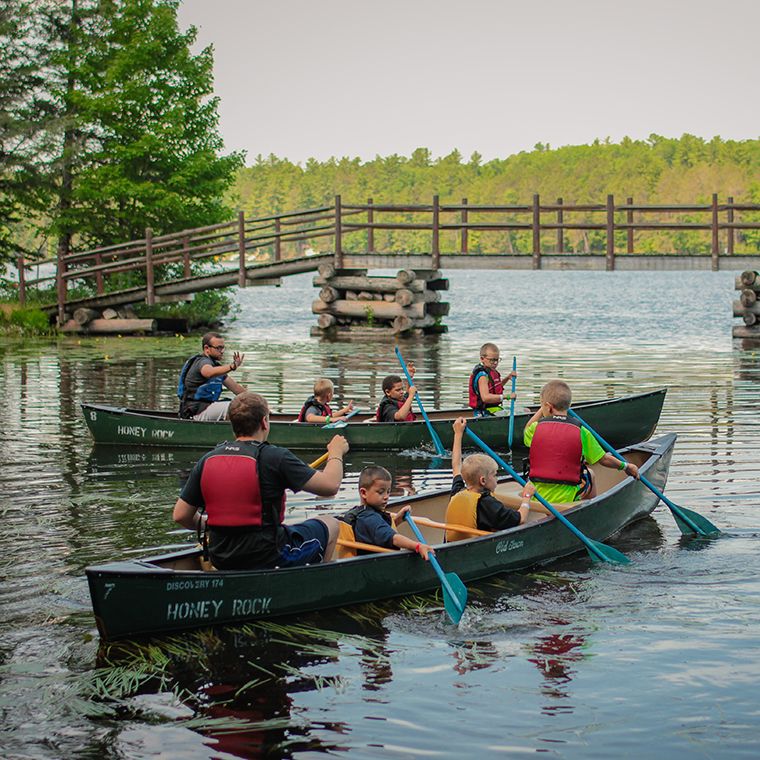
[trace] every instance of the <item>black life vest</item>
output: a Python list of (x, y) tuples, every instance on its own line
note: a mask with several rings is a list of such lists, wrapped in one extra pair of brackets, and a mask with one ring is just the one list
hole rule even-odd
[[(374, 508), (364, 505), (358, 505), (347, 511), (341, 515), (337, 516), (337, 519), (348, 524), (352, 528), (354, 528), (360, 514), (365, 510), (369, 510)], [(393, 525), (393, 520), (391, 515), (387, 511), (381, 510), (375, 510), (391, 528)]]
[(233, 527), (274, 528), (283, 522), (285, 514), (286, 496), (284, 490), (279, 503), (264, 503), (261, 496), (261, 486), (259, 476), (259, 463), (262, 452), (268, 444), (244, 441), (236, 441), (222, 444), (210, 454), (203, 464), (200, 487), (205, 504), (209, 527)]
[(305, 422), (306, 413), (309, 407), (314, 406), (319, 410), (319, 414), (323, 416), (332, 416), (332, 412), (328, 404), (324, 404), (317, 400), (315, 396), (311, 395), (306, 401), (302, 407), (297, 419), (298, 422)]
[(469, 382), (469, 399), (468, 403), (471, 408), (480, 411), (485, 411), (487, 408), (482, 399), (479, 392), (477, 382), (478, 375), (485, 373), (488, 379), (488, 389), (490, 393), (499, 394), (503, 393), (503, 384), (500, 375), (497, 370), (488, 368), (481, 363), (473, 367)]
[[(405, 402), (400, 402), (387, 396), (385, 396), (378, 406), (376, 413), (376, 421), (380, 422), (384, 421), (383, 419), (385, 408), (388, 406), (392, 406), (394, 410), (394, 414), (402, 407)], [(413, 421), (417, 418), (410, 408), (410, 411), (402, 421), (406, 422)]]
[[(227, 375), (220, 375), (208, 379), (199, 374), (200, 382), (197, 378), (188, 384), (188, 375), (190, 371), (201, 358), (209, 358), (203, 354), (199, 354), (187, 359), (180, 372), (177, 389), (177, 395), (180, 400), (180, 417), (189, 418), (201, 411), (213, 402), (218, 400), (223, 390), (223, 382)], [(215, 367), (221, 365), (212, 359)]]
[(582, 468), (583, 460), (581, 430), (581, 425), (576, 419), (560, 416), (552, 416), (538, 421), (531, 443), (529, 453), (529, 471), (531, 480), (550, 483), (577, 485), (582, 481)]

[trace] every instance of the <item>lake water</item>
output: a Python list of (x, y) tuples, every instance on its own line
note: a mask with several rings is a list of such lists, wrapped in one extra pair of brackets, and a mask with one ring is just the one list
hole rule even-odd
[[(585, 553), (545, 567), (470, 585), (468, 612), (458, 629), (447, 624), (433, 596), (302, 617), (297, 627), (279, 622), (198, 632), (111, 647), (99, 643), (83, 571), (86, 565), (193, 540), (171, 522), (171, 508), (197, 452), (94, 449), (78, 405), (93, 400), (148, 407), (171, 407), (180, 362), (196, 350), (197, 338), (0, 339), (4, 551), (0, 603), (0, 752), (3, 758), (157, 758), (312, 757), (320, 753), (357, 757), (514, 757), (542, 753), (554, 758), (756, 758), (760, 752), (760, 708), (755, 702), (760, 671), (760, 461), (760, 351), (730, 338), (733, 273), (451, 272), (449, 334), (404, 345), (405, 356), (416, 361), (422, 398), (430, 407), (459, 405), (480, 343), (492, 339), (519, 362), (518, 403), (532, 403), (545, 380), (559, 375), (571, 383), (577, 400), (669, 387), (659, 430), (679, 433), (667, 491), (674, 501), (702, 513), (726, 532), (717, 541), (685, 541), (664, 507), (611, 542), (634, 560), (626, 567), (592, 565)], [(274, 408), (297, 411), (316, 376), (332, 377), (341, 397), (374, 405), (383, 375), (396, 371), (392, 342), (325, 342), (310, 336), (311, 275), (288, 278), (280, 289), (254, 288), (239, 293), (239, 316), (227, 331), (227, 345), (247, 353), (237, 379), (266, 396)], [(380, 461), (395, 473), (398, 493), (449, 484), (450, 472), (419, 451), (379, 457), (349, 453), (345, 482), (333, 505), (302, 494), (288, 499), (294, 518), (355, 504), (357, 473), (368, 461)]]

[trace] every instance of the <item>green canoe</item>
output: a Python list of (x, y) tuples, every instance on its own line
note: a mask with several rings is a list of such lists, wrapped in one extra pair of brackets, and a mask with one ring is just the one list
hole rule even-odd
[[(85, 568), (99, 633), (106, 639), (155, 634), (201, 626), (235, 623), (343, 606), (430, 591), (440, 586), (432, 567), (411, 551), (368, 555), (298, 568), (248, 571), (203, 571), (197, 547), (159, 556), (113, 562)], [(538, 508), (522, 526), (476, 538), (443, 544), (440, 529), (421, 527), (427, 541), (435, 546), (439, 563), (448, 572), (455, 572), (466, 582), (505, 572), (520, 570), (585, 550), (583, 543), (559, 521)], [(640, 482), (618, 471), (594, 465), (600, 495), (563, 511), (568, 519), (590, 539), (605, 541), (630, 523), (652, 512), (659, 500)], [(657, 488), (664, 489), (676, 435), (669, 434), (625, 450), (625, 454)], [(449, 498), (448, 488), (416, 497), (395, 499), (391, 508), (410, 503), (415, 516), (442, 521)], [(505, 478), (494, 493), (509, 507), (518, 504), (519, 485)], [(408, 525), (400, 529), (408, 535)]]
[[(96, 443), (131, 445), (210, 448), (233, 436), (229, 422), (203, 422), (181, 419), (173, 412), (155, 411), (82, 403), (84, 418)], [(423, 421), (392, 423), (374, 422), (374, 414), (356, 414), (345, 427), (335, 430), (325, 429), (320, 425), (295, 422), (295, 414), (272, 413), (269, 442), (294, 450), (321, 450), (337, 431), (345, 436), (353, 450), (404, 450), (430, 446), (430, 437)], [(583, 412), (583, 418), (616, 448), (648, 439), (657, 426), (667, 389), (659, 389), (645, 393), (609, 399), (575, 403), (574, 408)], [(450, 449), (453, 437), (452, 422), (458, 416), (466, 417), (471, 430), (490, 446), (498, 450), (507, 449), (508, 417), (473, 418), (471, 408), (434, 411), (428, 415), (444, 446)], [(514, 441), (516, 446), (521, 446), (524, 426), (534, 411), (536, 407), (515, 414)]]

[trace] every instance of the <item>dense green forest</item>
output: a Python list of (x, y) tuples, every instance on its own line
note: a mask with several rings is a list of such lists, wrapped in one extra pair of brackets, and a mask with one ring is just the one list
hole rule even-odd
[(160, 234), (227, 220), (234, 211), (225, 205), (225, 194), (243, 160), (242, 154), (222, 155), (223, 144), (218, 129), (217, 101), (213, 94), (213, 56), (210, 47), (192, 54), (197, 30), (179, 31), (177, 19), (178, 0), (6, 0), (0, 7), (0, 262), (12, 260), (21, 252), (31, 259), (143, 237), (147, 225)]
[[(535, 145), (535, 150), (485, 162), (477, 152), (467, 160), (457, 151), (435, 159), (427, 149), (419, 148), (409, 157), (393, 155), (364, 162), (356, 158), (335, 158), (322, 162), (311, 159), (302, 165), (272, 156), (256, 158), (252, 166), (239, 170), (229, 203), (244, 209), (247, 215), (256, 216), (331, 203), (338, 192), (345, 204), (364, 203), (370, 197), (376, 203), (430, 203), (433, 195), (438, 193), (442, 203), (455, 203), (466, 197), (470, 204), (530, 204), (534, 193), (539, 193), (546, 204), (561, 196), (565, 203), (604, 203), (608, 193), (614, 194), (619, 204), (629, 197), (642, 204), (709, 204), (713, 192), (718, 192), (721, 201), (733, 196), (735, 202), (760, 203), (760, 139), (733, 141), (716, 137), (708, 141), (688, 134), (676, 139), (653, 135), (646, 140), (596, 141), (592, 144), (551, 149), (548, 145)], [(636, 251), (708, 251), (709, 232), (636, 233)], [(470, 233), (470, 251), (530, 250), (530, 233)], [(377, 250), (397, 250), (411, 245), (413, 250), (426, 250), (430, 237), (428, 232), (376, 232)], [(566, 232), (568, 250), (604, 250), (604, 233)], [(737, 250), (759, 250), (757, 233), (737, 233)], [(706, 214), (671, 215), (670, 221), (708, 221)], [(356, 233), (349, 239), (348, 248), (360, 249), (367, 234)], [(456, 243), (452, 232), (442, 242), (442, 250), (453, 250)], [(589, 219), (603, 221), (600, 215), (575, 214), (572, 221)], [(527, 221), (527, 216), (501, 215), (501, 220)], [(470, 221), (493, 220), (493, 216), (470, 214)], [(403, 219), (386, 215), (381, 220)]]

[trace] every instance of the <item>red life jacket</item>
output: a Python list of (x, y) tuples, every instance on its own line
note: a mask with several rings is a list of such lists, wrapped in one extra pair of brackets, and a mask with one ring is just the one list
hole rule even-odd
[(318, 408), (320, 416), (332, 416), (332, 412), (328, 404), (324, 404), (317, 400), (314, 396), (310, 396), (304, 404), (297, 419), (298, 422), (305, 422), (306, 413), (309, 407), (314, 406)]
[(482, 411), (495, 404), (486, 405), (481, 399), (476, 380), (479, 374), (486, 373), (488, 380), (488, 389), (490, 393), (498, 394), (502, 394), (504, 389), (501, 377), (497, 370), (486, 368), (482, 363), (474, 366), (469, 382), (469, 403), (470, 408)]
[(531, 480), (557, 484), (578, 485), (582, 479), (582, 469), (583, 455), (580, 423), (573, 418), (554, 416), (539, 420), (530, 445), (529, 472)]
[[(394, 408), (394, 412), (401, 408), (405, 402), (400, 402), (387, 396), (385, 396), (378, 406), (376, 413), (376, 421), (381, 422), (383, 421), (383, 413), (386, 406), (390, 405)], [(406, 422), (415, 421), (416, 417), (410, 408), (410, 411), (402, 421)]]
[(258, 461), (264, 444), (244, 442), (226, 444), (204, 461), (200, 484), (208, 520), (208, 525), (212, 527), (275, 527), (283, 522), (285, 514), (286, 496), (284, 490), (280, 504), (263, 504), (261, 496)]

